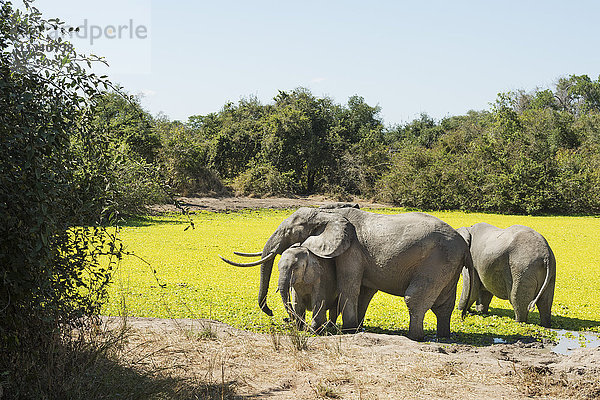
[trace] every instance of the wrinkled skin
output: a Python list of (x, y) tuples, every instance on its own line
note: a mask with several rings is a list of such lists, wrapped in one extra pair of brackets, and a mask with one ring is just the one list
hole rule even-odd
[[(527, 322), (528, 312), (536, 303), (540, 316), (540, 324), (545, 327), (551, 327), (551, 308), (553, 300), (556, 274), (556, 261), (552, 251), (544, 237), (529, 227), (517, 225), (501, 229), (483, 222), (469, 227), (458, 228), (458, 231), (469, 245), (474, 267), (476, 272), (472, 281), (463, 273), (463, 294), (459, 302), (459, 309), (468, 310), (476, 301), (476, 311), (486, 313), (493, 296), (509, 300), (515, 312), (515, 320), (519, 322)], [(470, 291), (471, 296), (465, 295)]]
[[(320, 333), (326, 322), (326, 313), (329, 312), (329, 323), (334, 326), (338, 315), (337, 303), (338, 297), (335, 273), (335, 260), (318, 257), (305, 247), (298, 245), (294, 245), (283, 252), (278, 263), (279, 275), (278, 288), (281, 294), (283, 302), (290, 317), (300, 329), (305, 329), (305, 313), (308, 308), (312, 313), (311, 331)], [(289, 298), (290, 286), (292, 290), (292, 302)]]
[[(463, 264), (471, 267), (470, 253), (464, 240), (452, 227), (435, 217), (421, 213), (408, 213), (393, 215), (383, 215), (367, 212), (354, 208), (324, 209), (301, 208), (280, 224), (265, 244), (262, 254), (263, 258), (272, 253), (280, 254), (295, 243), (300, 243), (318, 257), (335, 259), (336, 277), (344, 331), (351, 332), (359, 328), (364, 318), (369, 302), (378, 290), (404, 297), (410, 314), (409, 337), (416, 340), (424, 339), (423, 321), (426, 311), (431, 309), (437, 317), (437, 333), (439, 337), (448, 337), (450, 333), (450, 317), (455, 304), (456, 288)], [(261, 264), (261, 277), (258, 304), (265, 313), (273, 315), (266, 303), (266, 299), (273, 263), (272, 259)]]

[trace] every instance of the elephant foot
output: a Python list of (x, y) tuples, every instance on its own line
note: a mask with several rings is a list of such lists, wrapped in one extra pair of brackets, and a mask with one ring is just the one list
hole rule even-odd
[(551, 319), (550, 315), (545, 315), (541, 314), (540, 317), (540, 325), (543, 327), (547, 328), (551, 328)]
[(438, 329), (437, 332), (437, 338), (450, 338), (451, 334), (450, 329), (448, 328), (446, 329)]
[(476, 312), (482, 314), (487, 315), (489, 312), (489, 308), (481, 305), (476, 305)]
[(411, 334), (410, 331), (407, 335), (408, 338), (414, 341), (421, 342), (423, 342), (425, 338), (425, 335), (423, 334)]

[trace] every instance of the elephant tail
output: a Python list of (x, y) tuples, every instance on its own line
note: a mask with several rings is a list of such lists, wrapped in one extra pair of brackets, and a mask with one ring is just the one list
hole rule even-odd
[(546, 279), (544, 279), (544, 282), (537, 295), (531, 302), (527, 307), (527, 310), (530, 311), (535, 307), (535, 303), (540, 299), (540, 297), (548, 285), (550, 281), (552, 271), (551, 262), (555, 262), (554, 255), (551, 249), (549, 253), (544, 259), (544, 264), (546, 267)]
[[(475, 278), (475, 271), (471, 254), (469, 248), (465, 254), (464, 262), (464, 266), (467, 270), (468, 278), (468, 284), (463, 286), (463, 291), (466, 291), (466, 297), (464, 297), (464, 292), (461, 296), (461, 300), (466, 299), (463, 305), (463, 301), (459, 302), (459, 309), (462, 309), (462, 313), (461, 316), (463, 320), (466, 317), (469, 301), (472, 295), (474, 278)], [(462, 279), (466, 280), (466, 276), (464, 274)]]
[(554, 256), (551, 251), (548, 256), (544, 257), (544, 264), (546, 268), (546, 276), (544, 282), (537, 295), (528, 305), (528, 311), (531, 311), (535, 306), (540, 297), (545, 290), (548, 285), (551, 278), (551, 262), (554, 261)]

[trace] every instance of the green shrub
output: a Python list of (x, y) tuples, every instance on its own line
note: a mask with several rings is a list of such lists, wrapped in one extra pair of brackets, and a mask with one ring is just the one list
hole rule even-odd
[(110, 219), (113, 178), (123, 172), (114, 166), (116, 157), (111, 142), (102, 132), (92, 129), (92, 109), (101, 95), (111, 84), (104, 78), (89, 73), (84, 66), (94, 58), (79, 57), (69, 42), (53, 39), (52, 26), (62, 27), (61, 22), (44, 20), (36, 9), (26, 2), (22, 11), (13, 8), (10, 3), (2, 2), (0, 8), (0, 367), (4, 398), (60, 398), (59, 394), (52, 393), (52, 380), (60, 376), (51, 374), (59, 344), (72, 340), (71, 329), (80, 326), (91, 316), (96, 315), (105, 299), (113, 267), (122, 254), (122, 247), (114, 232), (97, 224)]
[(279, 171), (273, 166), (269, 164), (254, 164), (233, 180), (233, 186), (237, 194), (242, 195), (255, 195), (264, 196), (289, 195), (295, 193), (297, 187), (294, 181), (292, 172), (283, 173)]
[(157, 121), (155, 127), (160, 133), (163, 144), (160, 155), (161, 164), (169, 184), (175, 192), (183, 195), (214, 194), (220, 195), (228, 193), (228, 189), (224, 185), (217, 171), (209, 167), (209, 155), (210, 149), (209, 144), (205, 141), (191, 128), (178, 122)]

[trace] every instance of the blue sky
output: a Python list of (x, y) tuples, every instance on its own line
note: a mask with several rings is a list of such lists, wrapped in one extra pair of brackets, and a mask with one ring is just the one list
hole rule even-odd
[(145, 37), (128, 37), (126, 28), (121, 39), (99, 37), (92, 46), (87, 38), (73, 40), (78, 48), (106, 56), (110, 65), (108, 75), (133, 94), (143, 94), (142, 105), (153, 114), (162, 112), (172, 119), (187, 120), (188, 116), (218, 111), (227, 102), (254, 95), (266, 104), (280, 91), (305, 86), (318, 96), (327, 95), (340, 104), (357, 93), (371, 105), (380, 105), (385, 123), (390, 124), (406, 122), (425, 112), (436, 118), (489, 108), (498, 92), (550, 86), (561, 76), (585, 73), (595, 80), (600, 74), (600, 26), (597, 22), (600, 4), (593, 1), (420, 1), (255, 1), (121, 0), (96, 1), (68, 0), (38, 0), (35, 5), (48, 17), (59, 17), (75, 27), (87, 20), (88, 30), (93, 25), (100, 29), (132, 23), (147, 29)]

